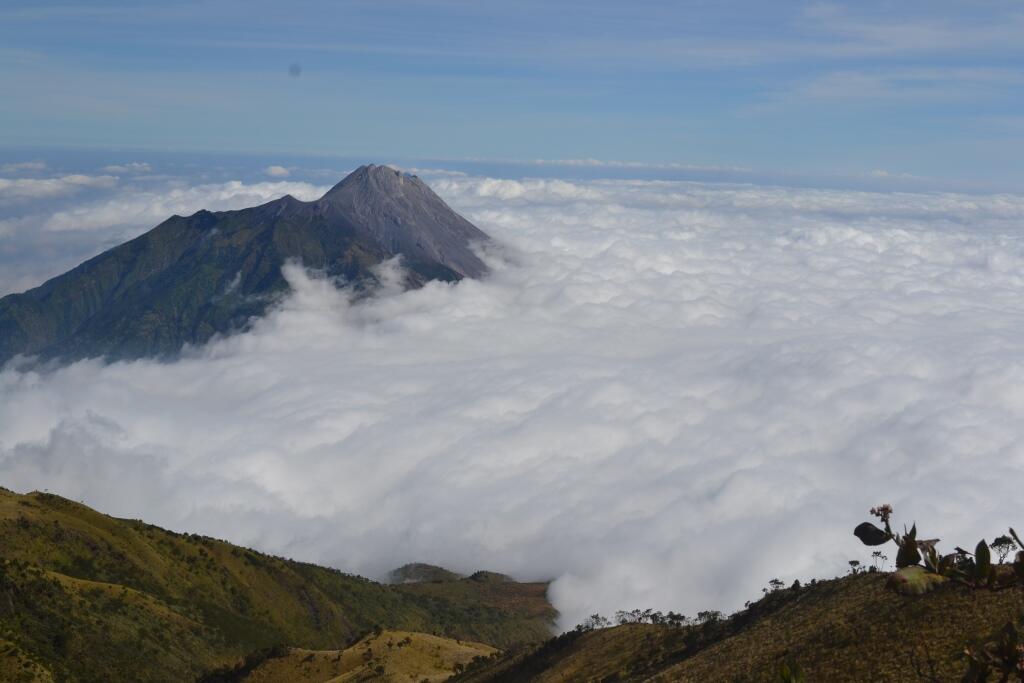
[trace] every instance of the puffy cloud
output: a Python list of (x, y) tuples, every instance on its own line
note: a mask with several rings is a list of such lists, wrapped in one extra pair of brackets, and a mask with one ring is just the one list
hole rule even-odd
[(150, 173), (152, 170), (150, 164), (143, 162), (129, 162), (129, 163), (104, 166), (101, 170), (107, 173), (116, 174)]
[(53, 178), (28, 178), (8, 179), (0, 178), (0, 205), (7, 203), (53, 198), (75, 193), (88, 188), (112, 188), (117, 182), (117, 178), (109, 175), (94, 176), (78, 174), (72, 174)]
[(285, 167), (277, 165), (270, 165), (263, 170), (265, 174), (271, 177), (288, 177), (290, 173), (289, 169)]
[(904, 519), (952, 547), (997, 533), (1024, 513), (1018, 488), (1024, 459), (1024, 352), (1022, 197), (890, 194), (668, 182), (586, 182), (440, 177), (432, 184), (457, 209), (501, 241), (490, 278), (402, 293), (391, 289), (357, 305), (331, 283), (292, 267), (286, 272), (294, 294), (250, 332), (192, 351), (176, 364), (83, 362), (46, 374), (8, 367), (0, 375), (0, 480), (14, 489), (48, 488), (107, 510), (377, 576), (406, 561), (423, 560), (466, 570), (492, 568), (527, 578), (555, 578), (551, 593), (567, 625), (596, 610), (648, 606), (685, 611), (736, 608), (775, 575), (785, 580), (833, 574), (867, 553), (850, 533), (872, 504), (891, 501)]

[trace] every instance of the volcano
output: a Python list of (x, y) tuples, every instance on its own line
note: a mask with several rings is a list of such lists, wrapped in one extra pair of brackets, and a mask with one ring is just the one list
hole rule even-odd
[(200, 345), (215, 335), (243, 331), (289, 290), (281, 268), (291, 261), (322, 272), (365, 292), (375, 285), (375, 265), (400, 256), (407, 288), (416, 288), (432, 280), (452, 281), (483, 276), (488, 270), (473, 249), (490, 238), (454, 211), (419, 178), (383, 165), (368, 165), (358, 168), (316, 201), (304, 202), (289, 195), (259, 206), (227, 212), (200, 211), (188, 217), (173, 216), (139, 237), (111, 249), (29, 291), (0, 298), (0, 363), (20, 354), (45, 359), (72, 360), (102, 356), (110, 360), (175, 356), (185, 344)]

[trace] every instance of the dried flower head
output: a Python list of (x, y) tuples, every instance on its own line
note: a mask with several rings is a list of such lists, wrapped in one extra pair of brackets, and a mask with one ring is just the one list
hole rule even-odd
[(884, 504), (871, 508), (870, 513), (871, 515), (879, 518), (884, 522), (888, 522), (893, 510), (892, 506), (889, 504)]

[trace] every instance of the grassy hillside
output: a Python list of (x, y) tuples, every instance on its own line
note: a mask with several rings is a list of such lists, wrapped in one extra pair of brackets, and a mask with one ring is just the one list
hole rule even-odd
[(578, 630), (548, 640), (554, 611), (545, 598), (546, 584), (519, 584), (500, 574), (482, 571), (463, 579), (440, 568), (415, 565), (397, 573), (408, 583), (384, 585), (329, 569), (273, 557), (210, 538), (172, 533), (138, 521), (111, 518), (63, 498), (41, 493), (18, 495), (0, 488), (0, 681), (201, 681), (205, 683), (369, 681), (439, 681), (464, 668), (454, 680), (463, 683), (503, 683), (593, 681), (778, 681), (782, 663), (798, 664), (807, 681), (958, 681), (966, 668), (960, 656), (969, 641), (989, 634), (1024, 613), (1024, 582), (993, 589), (950, 580), (924, 595), (900, 595), (886, 588), (886, 574), (866, 573), (774, 590), (730, 618), (703, 612), (697, 621), (634, 612), (633, 620), (657, 622)]
[(947, 585), (927, 595), (901, 596), (886, 589), (883, 574), (865, 573), (774, 592), (729, 619), (679, 627), (663, 625), (631, 624), (598, 630), (568, 633), (527, 651), (503, 656), (451, 680), (478, 683), (601, 681), (646, 681), (661, 683), (681, 681), (778, 681), (781, 664), (789, 662), (799, 665), (807, 681), (960, 681), (966, 666), (959, 656), (968, 640), (987, 635), (1024, 612), (1024, 588), (1016, 587), (995, 591)]
[(38, 493), (19, 495), (0, 488), (0, 630), (0, 680), (20, 680), (8, 673), (13, 666), (27, 680), (116, 681), (191, 680), (212, 669), (234, 665), (243, 655), (280, 644), (319, 650), (345, 647), (378, 627), (422, 632), (505, 647), (548, 638), (555, 613), (545, 598), (546, 585), (452, 580), (428, 584), (384, 585), (326, 568), (273, 557), (206, 537), (174, 533), (137, 521), (112, 518), (57, 496)]
[(449, 639), (418, 633), (403, 631), (385, 631), (367, 637), (346, 649), (330, 651), (316, 651), (290, 648), (283, 656), (269, 658), (242, 679), (245, 683), (334, 683), (365, 681), (391, 682), (426, 681), (432, 683), (447, 680), (454, 670), (462, 668), (478, 657), (489, 657), (498, 651), (492, 647), (479, 643)]

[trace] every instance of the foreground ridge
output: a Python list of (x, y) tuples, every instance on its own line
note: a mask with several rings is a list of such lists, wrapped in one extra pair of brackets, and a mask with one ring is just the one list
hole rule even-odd
[(693, 617), (647, 610), (618, 613), (615, 627), (596, 614), (571, 632), (549, 639), (555, 612), (545, 598), (547, 584), (521, 584), (490, 571), (464, 577), (435, 566), (415, 563), (394, 571), (390, 586), (318, 566), (270, 556), (200, 535), (175, 533), (135, 520), (114, 519), (61, 497), (39, 492), (22, 495), (0, 489), (0, 680), (51, 681), (161, 680), (242, 681), (416, 680), (497, 683), (536, 681), (763, 681), (960, 680), (966, 645), (973, 653), (995, 652), (991, 634), (1009, 634), (1024, 612), (1024, 582), (981, 588), (950, 580), (918, 594), (893, 589), (893, 573), (852, 567), (850, 576), (785, 587), (773, 579), (763, 597), (730, 617), (710, 610)]
[[(459, 683), (547, 683), (557, 681), (638, 681), (665, 683), (684, 681), (960, 681), (965, 670), (964, 647), (973, 638), (987, 635), (1024, 612), (1024, 587), (995, 592), (966, 590), (949, 587), (925, 595), (901, 596), (886, 588), (886, 573), (863, 573), (776, 590), (729, 618), (711, 612), (686, 624), (630, 623), (604, 628), (579, 628), (521, 653), (509, 653), (480, 664), (452, 681)], [(779, 678), (785, 667), (801, 676)]]
[[(0, 488), (0, 675), (0, 680), (22, 680), (22, 673), (33, 672), (26, 680), (99, 681), (190, 681), (217, 670), (234, 672), (247, 656), (258, 660), (288, 647), (339, 651), (384, 628), (476, 643), (475, 648), (506, 649), (548, 638), (556, 615), (546, 598), (547, 584), (457, 580), (389, 586), (327, 568), (268, 555), (200, 535), (175, 533), (135, 520), (115, 519), (58, 496), (39, 492), (21, 495)], [(450, 663), (464, 662), (466, 652), (453, 643)]]

